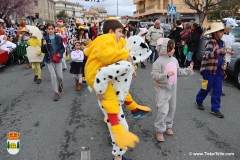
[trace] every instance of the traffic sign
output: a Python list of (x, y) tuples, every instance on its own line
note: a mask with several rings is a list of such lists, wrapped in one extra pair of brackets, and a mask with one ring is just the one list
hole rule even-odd
[(177, 10), (176, 6), (168, 6), (168, 15), (175, 15)]

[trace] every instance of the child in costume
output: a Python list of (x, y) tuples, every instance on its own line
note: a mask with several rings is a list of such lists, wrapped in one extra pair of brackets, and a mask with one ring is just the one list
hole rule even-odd
[(63, 54), (62, 63), (63, 67), (63, 71), (66, 71), (67, 66), (66, 63), (66, 56), (68, 56), (67, 53), (67, 49), (66, 51), (67, 47), (68, 33), (67, 27), (66, 29), (63, 25), (63, 20), (58, 20), (58, 27), (56, 28), (56, 32), (59, 33), (62, 38), (62, 40), (64, 44), (65, 49), (65, 53)]
[[(44, 55), (41, 51), (41, 42), (42, 34), (40, 30), (37, 27), (33, 26), (28, 26), (29, 30), (30, 30), (31, 38), (27, 41), (28, 45), (27, 50), (27, 54), (28, 58), (32, 65), (32, 69), (35, 75), (34, 77), (34, 81), (38, 83), (36, 84), (40, 84), (41, 82), (41, 69), (40, 65), (43, 59)], [(40, 36), (39, 38), (37, 35), (37, 33)]]
[[(128, 95), (127, 93), (124, 103), (125, 104), (127, 109), (132, 112), (132, 118), (135, 118), (133, 119), (139, 118), (143, 116), (151, 110), (149, 107), (137, 104), (133, 99), (130, 93), (128, 91)], [(125, 48), (126, 46), (126, 42), (125, 38), (121, 37), (119, 42), (117, 42), (118, 46), (118, 49), (121, 50)], [(109, 33), (109, 29), (108, 25), (111, 25), (107, 23), (111, 22), (112, 21), (108, 21), (103, 27), (103, 34), (107, 34)], [(131, 46), (127, 49), (131, 51), (131, 53), (138, 53), (137, 49), (138, 49), (139, 46), (135, 47), (136, 46)], [(137, 65), (135, 63), (134, 67), (136, 71), (137, 68)], [(114, 18), (110, 18), (107, 20), (117, 20)], [(148, 53), (152, 51), (147, 49)], [(106, 122), (106, 117), (104, 121)], [(135, 43), (136, 45), (139, 43)], [(137, 72), (133, 73), (136, 74), (136, 73)], [(135, 38), (137, 38), (136, 36)]]
[[(19, 56), (23, 56), (25, 58), (22, 61), (24, 62), (25, 61), (27, 65), (26, 66), (27, 69), (32, 67), (31, 64), (28, 59), (27, 54), (26, 48), (28, 47), (28, 43), (27, 42), (29, 39), (28, 32), (27, 28), (22, 28), (20, 31), (19, 37), (16, 50), (16, 54)], [(21, 61), (20, 62), (21, 64)]]
[[(111, 20), (104, 23), (103, 31), (109, 34), (105, 34), (98, 37), (88, 46), (84, 53), (88, 58), (85, 68), (86, 80), (89, 86), (94, 89), (97, 94), (98, 101), (99, 105), (107, 119), (108, 125), (111, 135), (113, 148), (112, 153), (115, 157), (114, 160), (128, 160), (122, 156), (126, 151), (127, 147), (134, 147), (135, 143), (139, 141), (137, 136), (132, 133), (128, 131), (128, 126), (121, 107), (125, 99), (129, 89), (131, 81), (132, 75), (134, 72), (132, 59), (136, 61), (136, 57), (131, 58), (129, 55), (129, 50), (125, 49), (119, 49), (118, 46), (117, 41), (120, 41), (122, 34), (122, 25), (119, 21), (115, 20)], [(140, 38), (134, 42), (139, 44), (140, 48), (141, 37), (137, 37)], [(142, 46), (147, 46), (146, 44), (142, 44)], [(148, 47), (146, 47), (146, 53)], [(125, 61), (128, 60), (129, 62)]]
[(83, 52), (84, 48), (84, 44), (83, 46), (80, 42), (76, 41), (74, 45), (74, 48), (75, 50), (71, 52), (71, 57), (72, 61), (71, 64), (70, 73), (72, 73), (74, 78), (75, 78), (76, 82), (77, 91), (83, 90), (82, 89), (82, 78), (83, 68), (84, 70), (83, 66), (84, 54)]
[[(73, 45), (75, 41), (81, 41), (79, 42), (83, 43), (87, 40), (89, 40), (88, 32), (87, 31), (86, 27), (82, 26), (79, 26), (77, 33), (73, 38), (71, 41), (71, 42)], [(84, 69), (87, 59), (87, 58), (85, 55), (83, 62), (83, 67)], [(84, 70), (83, 68), (83, 72), (82, 75), (83, 73), (82, 77), (83, 75), (82, 81), (83, 79), (83, 83), (86, 83), (85, 78)]]
[(213, 88), (213, 90), (211, 100), (211, 105), (212, 105), (210, 113), (218, 117), (219, 118), (224, 118), (224, 116), (220, 111), (220, 106), (222, 91), (222, 80), (227, 77), (225, 73), (225, 71), (227, 67), (226, 57), (226, 53), (232, 53), (232, 49), (226, 49), (224, 42), (221, 39), (223, 35), (227, 28), (224, 28), (222, 24), (220, 23), (212, 23), (205, 33), (205, 35), (212, 34), (212, 38), (210, 39), (206, 45), (206, 50), (202, 60), (201, 65), (200, 71), (203, 77), (202, 83), (202, 87), (198, 93), (196, 97), (196, 101), (195, 103), (196, 107), (200, 110), (204, 110), (203, 103), (204, 100), (212, 88)]
[(193, 74), (193, 61), (190, 65), (190, 67), (182, 69), (179, 66), (178, 61), (173, 55), (175, 51), (175, 42), (167, 38), (161, 38), (157, 40), (157, 45), (156, 49), (159, 55), (158, 59), (154, 62), (151, 74), (153, 79), (156, 92), (157, 117), (154, 122), (154, 126), (156, 131), (156, 139), (163, 143), (164, 139), (163, 133), (166, 132), (166, 134), (171, 135), (173, 134), (172, 128), (174, 116), (175, 115), (176, 103), (177, 81), (177, 76), (184, 76), (188, 75)]

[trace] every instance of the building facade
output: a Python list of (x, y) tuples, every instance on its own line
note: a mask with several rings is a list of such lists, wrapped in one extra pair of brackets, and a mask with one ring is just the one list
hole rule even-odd
[[(133, 12), (133, 17), (136, 18), (140, 20), (151, 21), (155, 21), (153, 20), (158, 19), (160, 20), (165, 19), (167, 22), (170, 21), (170, 16), (167, 16), (168, 8), (168, 6), (170, 6), (172, 0), (133, 0), (133, 2), (136, 6), (136, 10), (137, 11)], [(173, 0), (173, 6), (176, 6), (176, 11), (179, 12), (177, 20), (178, 19), (179, 19), (183, 22), (190, 22), (188, 21), (193, 20), (198, 23), (199, 23), (199, 18), (195, 11), (189, 8), (188, 5), (185, 4), (181, 1), (183, 0)], [(211, 23), (216, 22), (220, 22), (220, 20), (213, 20), (207, 15), (204, 20), (203, 23), (202, 27), (207, 28)], [(205, 3), (205, 0), (202, 0), (203, 4)], [(219, 0), (215, 0), (216, 3)]]
[(43, 21), (46, 23), (54, 23), (56, 21), (55, 10), (55, 2), (52, 0), (34, 0), (34, 7), (33, 12), (34, 10), (33, 16), (35, 20), (35, 23), (43, 23)]
[(59, 12), (64, 10), (67, 14), (80, 19), (83, 19), (84, 15), (83, 17), (84, 10), (84, 6), (79, 4), (80, 3), (67, 2), (69, 1), (63, 0), (58, 0), (60, 1), (56, 1), (55, 4), (55, 13), (58, 14)]
[[(167, 11), (168, 13), (168, 6), (170, 6), (171, 2), (171, 0), (133, 0), (133, 2), (136, 6), (136, 10), (133, 14), (133, 17), (138, 19), (143, 20), (149, 21), (157, 19), (167, 19), (168, 21)], [(183, 4), (181, 1), (182, 0), (174, 0), (173, 2), (173, 6), (176, 6), (178, 12), (181, 14), (180, 17), (181, 20), (186, 22), (191, 20), (198, 21), (198, 17), (195, 16), (195, 11), (191, 10), (188, 6)]]
[(100, 25), (98, 24), (104, 20), (107, 20), (108, 17), (106, 9), (103, 7), (91, 7), (88, 12), (84, 12), (84, 22), (91, 24), (93, 26), (95, 22), (97, 25), (98, 26)]

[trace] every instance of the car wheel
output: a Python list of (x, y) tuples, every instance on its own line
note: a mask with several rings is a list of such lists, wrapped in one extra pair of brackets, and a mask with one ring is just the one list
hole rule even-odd
[(235, 76), (235, 80), (238, 88), (240, 89), (240, 65), (236, 71)]

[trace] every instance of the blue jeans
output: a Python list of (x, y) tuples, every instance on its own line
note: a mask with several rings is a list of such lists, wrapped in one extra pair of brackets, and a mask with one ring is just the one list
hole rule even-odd
[[(152, 46), (150, 45), (149, 47), (152, 52), (150, 56), (150, 61), (156, 62), (154, 61), (156, 61), (158, 57), (158, 53), (156, 49), (155, 50), (156, 46)], [(154, 55), (154, 60), (153, 58)]]
[(24, 57), (26, 64), (29, 64), (29, 60), (27, 56), (24, 56)]
[(190, 62), (192, 62), (192, 57), (194, 53), (195, 52), (191, 52), (189, 51), (186, 57), (186, 60)]

